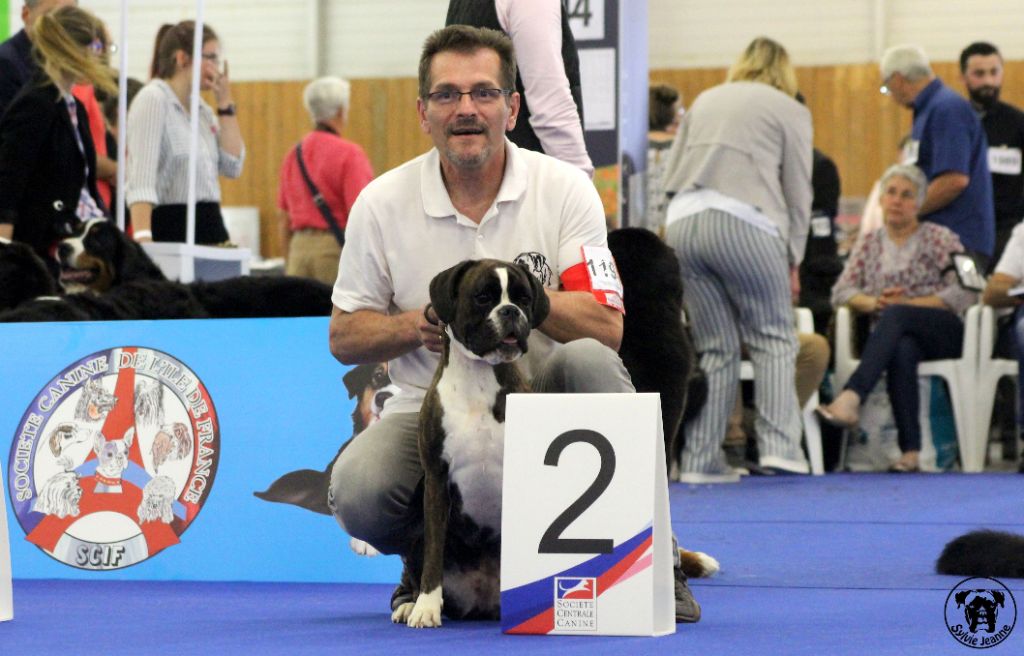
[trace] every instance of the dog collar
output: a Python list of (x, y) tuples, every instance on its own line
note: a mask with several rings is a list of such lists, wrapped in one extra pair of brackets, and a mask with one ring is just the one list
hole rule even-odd
[(117, 486), (122, 484), (122, 478), (112, 478), (96, 472), (95, 477), (97, 482), (109, 486)]

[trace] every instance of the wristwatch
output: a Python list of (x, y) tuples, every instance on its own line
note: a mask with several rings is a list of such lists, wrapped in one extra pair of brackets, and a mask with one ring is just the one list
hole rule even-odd
[(230, 103), (227, 107), (217, 109), (217, 116), (235, 116), (236, 112), (236, 107), (234, 103)]

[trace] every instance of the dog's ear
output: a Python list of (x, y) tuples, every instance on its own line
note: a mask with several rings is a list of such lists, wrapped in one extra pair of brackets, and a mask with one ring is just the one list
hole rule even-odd
[(531, 328), (538, 328), (548, 316), (550, 309), (550, 303), (544, 287), (538, 278), (534, 276), (530, 270), (526, 265), (519, 263), (514, 264), (523, 272), (531, 287), (533, 298), (533, 302), (531, 310)]
[(147, 279), (158, 280), (167, 280), (160, 268), (149, 256), (141, 245), (130, 238), (113, 223), (109, 222), (105, 229), (110, 230), (115, 240), (115, 261), (110, 263), (114, 269), (114, 278), (118, 283), (127, 281)]
[(459, 285), (466, 272), (477, 263), (473, 260), (466, 260), (436, 275), (431, 281), (429, 287), (430, 302), (440, 321), (447, 324), (452, 322), (455, 317)]
[(965, 603), (967, 596), (972, 592), (969, 590), (964, 590), (957, 593), (954, 598), (957, 603), (957, 608)]
[(366, 364), (362, 364), (355, 367), (346, 373), (342, 379), (348, 393), (348, 398), (352, 399), (361, 393), (363, 389), (369, 385), (375, 369), (379, 365)]
[(1005, 598), (1002, 592), (995, 590), (989, 590), (992, 596), (996, 603), (1000, 606), (1004, 606)]

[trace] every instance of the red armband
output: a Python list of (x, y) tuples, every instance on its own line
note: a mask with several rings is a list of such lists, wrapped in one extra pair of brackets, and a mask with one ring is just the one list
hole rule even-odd
[(610, 250), (604, 247), (583, 246), (581, 250), (583, 261), (565, 270), (561, 276), (561, 284), (565, 291), (586, 291), (592, 294), (599, 304), (611, 307), (625, 314), (622, 284)]

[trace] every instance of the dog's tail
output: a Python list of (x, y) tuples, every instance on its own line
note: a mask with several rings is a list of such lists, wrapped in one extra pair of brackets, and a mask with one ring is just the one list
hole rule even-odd
[(276, 480), (265, 491), (253, 493), (256, 497), (269, 502), (286, 503), (298, 506), (325, 515), (333, 514), (327, 504), (328, 490), (330, 482), (330, 471), (319, 471), (304, 469), (287, 473)]
[(1024, 536), (1005, 532), (989, 530), (978, 530), (959, 536), (946, 545), (936, 563), (936, 571), (941, 574), (965, 576), (1007, 578), (1024, 578)]
[(719, 562), (711, 556), (703, 552), (689, 551), (680, 547), (679, 551), (681, 568), (688, 578), (703, 578), (710, 577), (719, 572), (720, 568)]

